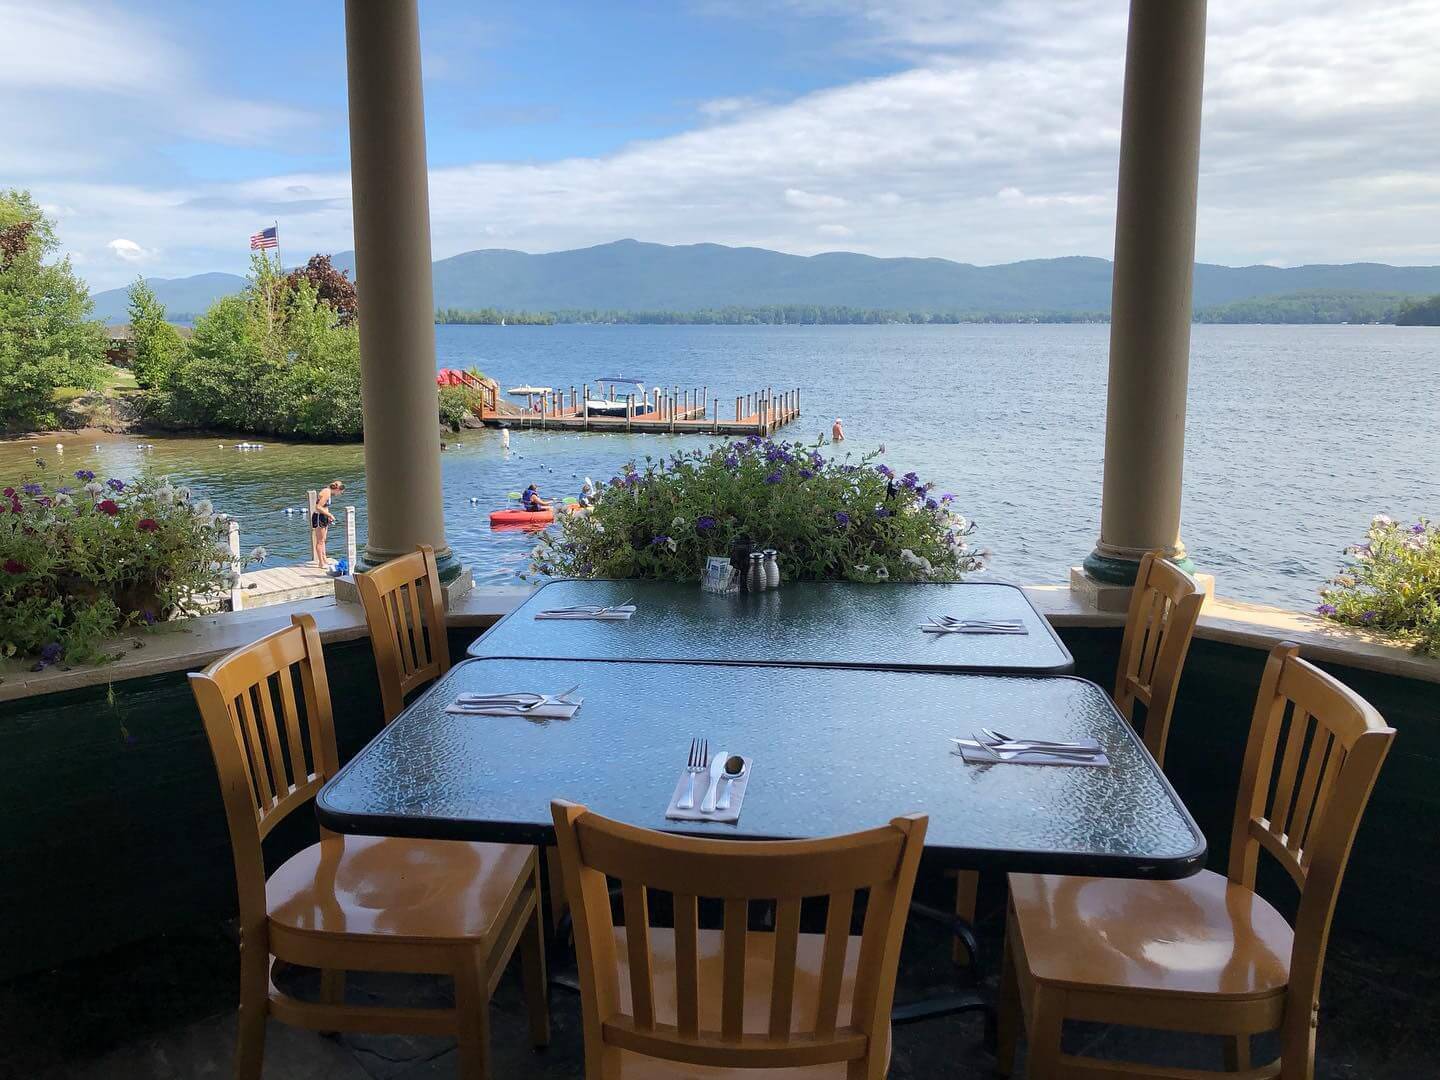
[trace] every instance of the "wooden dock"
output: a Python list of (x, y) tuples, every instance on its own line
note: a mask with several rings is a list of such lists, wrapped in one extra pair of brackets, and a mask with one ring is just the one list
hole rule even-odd
[(729, 400), (722, 414), (720, 399), (708, 397), (708, 387), (686, 390), (657, 388), (641, 396), (615, 397), (613, 386), (604, 401), (626, 406), (624, 415), (593, 413), (586, 403), (593, 400), (589, 386), (552, 389), (532, 396), (531, 408), (527, 411), (503, 413), (488, 402), (481, 407), (480, 420), (488, 427), (609, 433), (710, 434), (729, 436), (768, 435), (800, 417), (800, 389), (778, 392), (769, 388), (733, 398), (733, 420)]
[(334, 595), (335, 579), (330, 572), (310, 564), (266, 568), (242, 573), (237, 591), (242, 595), (244, 609), (287, 603), (298, 600)]

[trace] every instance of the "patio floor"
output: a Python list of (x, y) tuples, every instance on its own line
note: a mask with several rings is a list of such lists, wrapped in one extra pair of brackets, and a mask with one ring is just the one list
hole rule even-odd
[[(190, 1080), (231, 1076), (237, 960), (233, 940), (218, 926), (175, 935), (0, 985), (0, 1078), (19, 1080)], [(1332, 944), (1322, 1002), (1317, 1075), (1322, 1080), (1403, 1080), (1440, 1074), (1440, 963), (1339, 933)], [(359, 1035), (326, 1037), (270, 1022), (264, 1076), (278, 1080), (429, 1080), (455, 1076), (454, 1046), (446, 1039)], [(498, 1077), (575, 1078), (584, 1075), (578, 996), (558, 989), (552, 997), (553, 1039), (548, 1050), (536, 1054), (528, 1045), (518, 983), (512, 972), (498, 990), (492, 1012), (494, 1074)], [(961, 1080), (993, 1076), (993, 1057), (982, 1046), (982, 1021), (973, 1014), (896, 1028), (890, 1076), (897, 1078), (955, 1077)], [(1116, 1028), (1076, 1026), (1066, 1034), (1070, 1047), (1159, 1063), (1220, 1068), (1219, 1045)], [(912, 919), (901, 964), (899, 998), (908, 1001), (946, 988), (954, 973), (942, 927)], [(355, 975), (348, 986), (351, 998), (430, 1006), (445, 1002), (450, 991), (441, 979)], [(990, 957), (998, 956), (999, 919), (991, 916), (981, 928)], [(943, 901), (943, 881), (927, 882), (934, 902)]]

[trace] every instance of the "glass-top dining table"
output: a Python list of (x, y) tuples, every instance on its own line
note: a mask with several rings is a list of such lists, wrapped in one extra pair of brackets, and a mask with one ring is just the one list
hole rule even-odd
[[(1206, 840), (1157, 765), (1102, 689), (1084, 679), (795, 666), (484, 658), (463, 661), (428, 689), (325, 785), (316, 801), (320, 822), (338, 833), (553, 844), (550, 800), (562, 797), (633, 825), (688, 834), (746, 839), (808, 838), (862, 830), (909, 811), (929, 814), (926, 853), (932, 861), (963, 868), (1151, 878), (1181, 878), (1201, 868)], [(737, 823), (666, 820), (666, 809), (695, 737), (706, 737), (712, 750), (748, 756), (753, 763)], [(966, 763), (949, 742), (985, 726), (1033, 740), (1097, 740), (1110, 760), (1108, 768)], [(578, 684), (581, 707), (570, 720), (454, 714), (446, 710), (461, 692), (560, 692)]]
[[(562, 579), (545, 584), (469, 646), (469, 656), (704, 662), (807, 664), (926, 671), (1001, 671), (1034, 674), (1063, 674), (1073, 671), (1073, 656), (1019, 586), (995, 582), (865, 584), (850, 582), (789, 582), (765, 592), (716, 594), (702, 591), (697, 584), (646, 580)], [(921, 626), (942, 615), (964, 620), (998, 620), (1018, 622), (1022, 633), (928, 633)], [(536, 619), (542, 611), (581, 606), (604, 607), (629, 602), (637, 609), (628, 620)]]

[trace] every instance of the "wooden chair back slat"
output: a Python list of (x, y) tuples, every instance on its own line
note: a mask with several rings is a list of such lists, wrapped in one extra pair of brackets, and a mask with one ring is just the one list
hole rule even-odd
[(773, 1038), (782, 1038), (792, 1030), (796, 957), (802, 905), (800, 898), (788, 898), (777, 901), (775, 916), (774, 966), (772, 974), (769, 1026), (769, 1035)]
[(741, 898), (729, 898), (724, 901), (723, 922), (722, 985), (722, 1009), (721, 1036), (727, 1040), (739, 1040), (743, 1033), (746, 954), (748, 927), (748, 900)]
[(852, 890), (830, 895), (825, 928), (819, 991), (814, 1029), (817, 1035), (830, 1036), (836, 1031), (841, 988), (849, 942), (849, 935), (855, 895)]
[[(337, 769), (333, 719), (318, 630), (311, 615), (296, 615), (291, 626), (275, 632), (189, 676), (220, 779), (234, 855), (243, 926), (263, 925), (265, 918), (263, 840), (289, 814), (309, 801)], [(294, 690), (295, 669), (299, 672), (306, 712), (301, 718)], [(277, 692), (281, 708), (274, 707)]]
[(699, 1033), (698, 930), (698, 898), (693, 894), (676, 893), (673, 897), (673, 903), (676, 949), (676, 971), (677, 1028), (684, 1037), (697, 1038)]
[[(673, 1062), (731, 1068), (779, 1068), (847, 1061), (854, 1076), (882, 1076), (886, 1059), (898, 953), (926, 824), (924, 817), (895, 818), (887, 828), (823, 840), (749, 843), (680, 837), (639, 829), (590, 814), (584, 807), (557, 801), (552, 806), (567, 895), (571, 898), (580, 971), (588, 1074), (611, 1077), (617, 1049), (630, 1049)], [(650, 889), (672, 893), (674, 902), (675, 1019), (658, 1017), (651, 981), (657, 937), (646, 928)], [(802, 1007), (797, 1001), (802, 902), (807, 897), (827, 897), (828, 907), (817, 972), (808, 968)], [(699, 897), (722, 899), (719, 972), (701, 979)], [(620, 881), (630, 988), (628, 1009), (621, 993), (614, 918), (606, 884), (611, 877)], [(764, 1029), (746, 1030), (746, 978), (769, 986), (768, 1010), (754, 1013)], [(751, 902), (775, 902), (775, 931), (749, 930)], [(858, 890), (867, 894), (867, 905), (856, 967), (850, 930)], [(747, 964), (769, 961), (771, 972), (747, 972)]]
[(1121, 713), (1136, 724), (1136, 701), (1145, 707), (1143, 739), (1156, 760), (1163, 764), (1173, 706), (1179, 681), (1205, 595), (1195, 579), (1155, 552), (1143, 556), (1131, 598), (1121, 649), (1114, 698)]
[(445, 626), (443, 597), (433, 548), (423, 544), (413, 553), (399, 557), (355, 578), (364, 608), (377, 664), (385, 722), (390, 722), (404, 709), (405, 695), (445, 673), (451, 666)]
[(1290, 982), (1281, 1033), (1282, 1061), (1312, 1061), (1315, 1011), (1331, 921), (1344, 871), (1363, 813), (1395, 733), (1369, 703), (1334, 678), (1298, 657), (1299, 646), (1284, 642), (1271, 652), (1262, 678), (1243, 767), (1228, 869), (1230, 879), (1253, 890), (1262, 849), (1276, 859), (1300, 889), (1290, 964)]
[(632, 1013), (637, 1028), (653, 1029), (655, 1025), (654, 1001), (649, 934), (649, 918), (646, 891), (642, 885), (628, 881), (623, 887), (623, 902), (629, 967)]

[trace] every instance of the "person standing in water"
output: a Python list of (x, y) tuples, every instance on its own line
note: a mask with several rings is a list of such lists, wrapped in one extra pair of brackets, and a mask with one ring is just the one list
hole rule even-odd
[(838, 443), (844, 441), (845, 436), (843, 431), (841, 419), (837, 418), (833, 422), (831, 439), (833, 443)]
[(329, 569), (326, 547), (329, 527), (337, 520), (331, 509), (331, 502), (334, 496), (344, 491), (344, 483), (337, 479), (317, 492), (310, 523), (312, 531), (312, 552), (317, 568)]
[(501, 435), (502, 449), (509, 450), (510, 446), (510, 432), (508, 427), (502, 427), (501, 430), (502, 434)]

